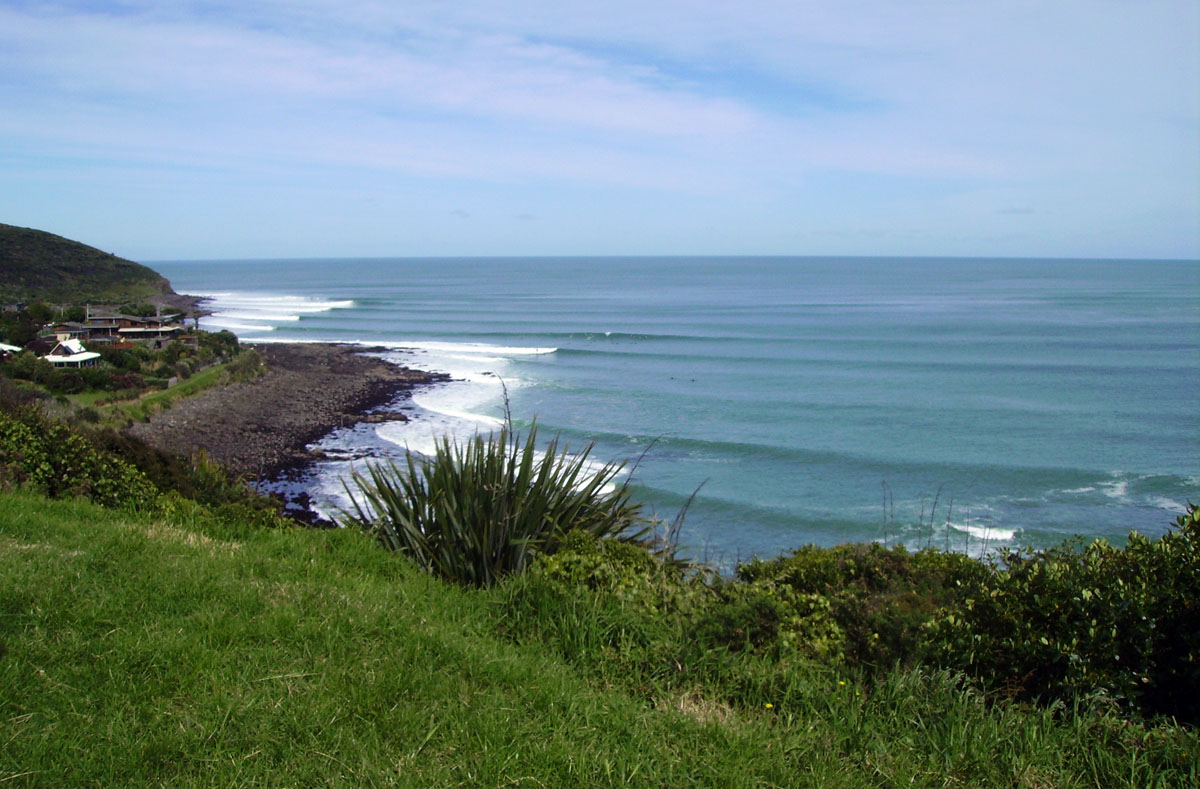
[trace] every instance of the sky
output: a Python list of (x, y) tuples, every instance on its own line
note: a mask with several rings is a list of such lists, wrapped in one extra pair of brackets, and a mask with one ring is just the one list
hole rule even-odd
[(826, 255), (1200, 258), (1200, 0), (769, 1), (611, 0), (589, 4), (546, 0), (426, 2), (422, 0), (126, 0), (0, 0), (0, 222), (48, 230), (136, 260), (286, 257), (561, 255)]

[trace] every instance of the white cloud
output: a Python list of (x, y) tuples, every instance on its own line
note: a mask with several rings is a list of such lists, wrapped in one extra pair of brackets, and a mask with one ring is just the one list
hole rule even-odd
[[(919, 194), (991, 193), (990, 217), (1013, 203), (1038, 204), (1038, 190), (1059, 192), (1072, 179), (1094, 185), (1076, 195), (1078, 214), (1110, 215), (1094, 184), (1135, 201), (1143, 214), (1169, 206), (1200, 207), (1198, 63), (1194, 32), (1200, 22), (1195, 2), (918, 2), (639, 2), (616, 0), (585, 9), (539, 0), (494, 3), (380, 2), (374, 0), (165, 3), (141, 1), (117, 3), (109, 13), (45, 5), (0, 8), (0, 142), (22, 162), (60, 158), (158, 168), (200, 168), (255, 173), (263, 180), (322, 168), (349, 184), (367, 170), (460, 183), (544, 184), (546, 189), (632, 189), (726, 202), (798, 199), (807, 184), (847, 176), (818, 198), (901, 223), (884, 205), (857, 205), (859, 178), (901, 179)], [(1194, 223), (1174, 226), (1181, 244), (1200, 233)]]

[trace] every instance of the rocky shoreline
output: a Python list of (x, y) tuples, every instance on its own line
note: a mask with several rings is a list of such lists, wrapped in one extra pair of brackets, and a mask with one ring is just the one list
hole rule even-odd
[(363, 354), (369, 348), (319, 343), (272, 343), (251, 345), (262, 356), (267, 369), (256, 378), (206, 391), (154, 416), (148, 423), (133, 424), (129, 432), (157, 448), (186, 455), (198, 448), (237, 473), (259, 481), (305, 465), (315, 459), (306, 447), (336, 428), (362, 421), (407, 420), (402, 410), (381, 410), (415, 387), (447, 379), (445, 375), (409, 370)]

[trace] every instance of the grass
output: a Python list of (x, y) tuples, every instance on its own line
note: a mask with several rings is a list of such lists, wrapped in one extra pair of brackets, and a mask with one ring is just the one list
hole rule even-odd
[(356, 531), (258, 530), (211, 521), (197, 508), (167, 519), (128, 515), (76, 501), (49, 501), (25, 492), (0, 493), (0, 783), (12, 785), (204, 785), (591, 786), (595, 785), (828, 786), (1194, 786), (1199, 739), (1186, 729), (1129, 723), (1100, 708), (1040, 710), (988, 703), (947, 673), (895, 673), (870, 686), (802, 666), (793, 667), (791, 702), (734, 707), (713, 700), (703, 686), (658, 698), (594, 679), (599, 653), (565, 661), (552, 643), (514, 643), (499, 633), (497, 590), (480, 591), (439, 582)]
[(113, 397), (113, 393), (101, 390), (93, 390), (65, 396), (73, 408), (79, 409), (87, 407), (91, 407), (102, 406)]
[[(130, 399), (112, 402), (115, 393), (103, 391), (91, 391), (67, 396), (71, 406), (77, 411), (87, 408), (93, 408), (99, 416), (99, 426), (119, 428), (131, 421), (144, 422), (156, 413), (170, 409), (177, 402), (228, 382), (230, 378), (230, 368), (235, 362), (218, 363), (199, 371), (168, 389), (153, 390)], [(234, 375), (243, 374), (239, 369)]]
[(139, 398), (140, 407), (149, 414), (157, 410), (165, 410), (177, 401), (214, 387), (223, 382), (223, 376), (227, 363), (214, 365), (198, 372), (185, 380), (181, 380), (174, 387), (151, 392)]

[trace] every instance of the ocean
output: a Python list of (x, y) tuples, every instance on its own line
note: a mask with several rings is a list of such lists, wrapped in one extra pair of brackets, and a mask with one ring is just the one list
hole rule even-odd
[(1076, 535), (1122, 543), (1129, 530), (1161, 535), (1200, 490), (1200, 262), (1191, 261), (761, 257), (681, 258), (482, 258), (175, 261), (151, 263), (179, 292), (210, 297), (205, 329), (229, 329), (245, 341), (331, 341), (385, 349), (383, 357), (409, 367), (449, 373), (453, 382), (420, 389), (406, 405), (411, 420), (340, 429), (318, 444), (332, 455), (301, 478), (317, 509), (330, 515), (346, 503), (340, 480), (369, 460), (429, 451), (437, 437), (494, 430), (504, 417), (505, 392), (515, 423), (581, 448), (594, 441), (593, 459), (636, 462), (629, 484), (651, 512), (670, 522), (690, 498), (680, 541), (689, 555), (726, 566), (753, 556), (773, 557), (802, 545), (877, 540), (981, 553), (1021, 545), (1045, 547)]

